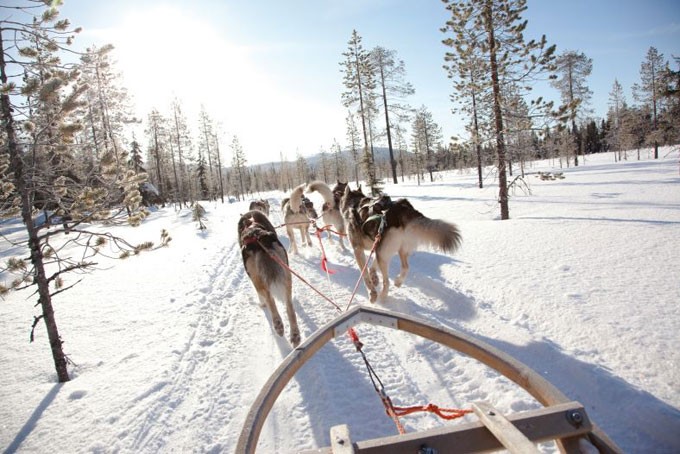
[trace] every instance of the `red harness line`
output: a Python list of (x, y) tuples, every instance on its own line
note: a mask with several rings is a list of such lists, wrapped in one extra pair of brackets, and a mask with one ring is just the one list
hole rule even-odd
[(258, 239), (254, 239), (271, 258), (298, 278), (323, 298), (330, 303), (340, 311), (342, 310), (335, 302), (322, 293), (313, 286), (298, 273), (293, 270), (277, 256), (269, 252), (262, 244)]
[[(407, 432), (398, 418), (417, 412), (429, 412), (435, 414), (441, 418), (447, 420), (458, 419), (474, 411), (469, 409), (441, 408), (434, 404), (430, 403), (426, 405), (404, 407), (394, 406), (377, 374), (372, 367), (362, 349), (363, 346), (354, 328), (349, 328), (347, 332), (356, 349), (361, 353), (367, 368), (375, 390), (379, 395), (387, 414), (394, 422), (399, 433), (403, 435)], [(258, 243), (268, 255), (283, 267), (289, 271), (323, 298), (334, 306), (338, 311), (343, 312), (341, 308), (331, 299), (318, 290), (299, 274), (293, 270), (278, 257), (270, 253), (261, 243), (257, 237), (250, 237), (244, 240), (244, 244)], [(382, 237), (382, 228), (378, 233), (348, 302), (345, 312), (348, 310), (366, 271), (369, 263)], [(331, 229), (326, 227), (318, 228), (314, 218), (310, 222), (316, 229), (316, 234), (319, 239), (322, 253), (322, 268), (329, 274), (334, 274), (326, 266), (327, 261), (321, 238), (321, 231)]]

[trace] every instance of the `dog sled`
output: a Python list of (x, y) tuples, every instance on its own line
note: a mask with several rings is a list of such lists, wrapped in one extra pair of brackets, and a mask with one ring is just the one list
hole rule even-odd
[(262, 426), (277, 398), (298, 370), (322, 347), (334, 338), (345, 333), (360, 322), (396, 329), (428, 339), (463, 353), (486, 365), (519, 385), (545, 407), (505, 416), (485, 402), (472, 403), (472, 407), (479, 420), (475, 422), (457, 424), (439, 428), (363, 441), (353, 441), (346, 425), (330, 427), (331, 446), (311, 451), (304, 454), (380, 454), (419, 453), (436, 454), (466, 452), (480, 452), (505, 449), (513, 453), (538, 452), (535, 444), (554, 440), (561, 452), (571, 453), (584, 452), (621, 453), (620, 448), (590, 420), (583, 405), (569, 399), (552, 384), (527, 366), (496, 348), (469, 335), (447, 328), (440, 327), (404, 314), (371, 307), (358, 306), (341, 315), (315, 333), (288, 355), (265, 384), (249, 410), (237, 444), (236, 453), (255, 453)]

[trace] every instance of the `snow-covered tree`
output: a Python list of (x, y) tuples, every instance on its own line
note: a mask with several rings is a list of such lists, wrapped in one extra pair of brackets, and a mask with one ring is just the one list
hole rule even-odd
[[(59, 19), (57, 2), (27, 1), (12, 7), (12, 14), (2, 15), (0, 21), (0, 114), (4, 147), (0, 154), (0, 216), (20, 216), (26, 231), (26, 241), (14, 245), (31, 258), (11, 258), (0, 270), (16, 277), (9, 286), (15, 290), (34, 286), (41, 312), (34, 320), (31, 340), (40, 321), (45, 324), (59, 383), (69, 381), (68, 362), (56, 322), (53, 303), (54, 298), (77, 283), (68, 281), (69, 273), (87, 271), (96, 265), (95, 258), (104, 254), (104, 245), (109, 251), (118, 249), (121, 258), (152, 247), (151, 242), (135, 246), (122, 239), (88, 227), (97, 222), (124, 222), (127, 211), (127, 222), (137, 225), (146, 213), (138, 207), (142, 199), (137, 188), (142, 179), (127, 167), (127, 154), (111, 149), (103, 152), (96, 166), (86, 172), (74, 159), (77, 144), (74, 137), (82, 128), (81, 108), (86, 105), (82, 98), (89, 87), (82, 83), (77, 65), (62, 62), (61, 55), (71, 43), (75, 32), (67, 19)], [(117, 137), (109, 136), (112, 148)]]

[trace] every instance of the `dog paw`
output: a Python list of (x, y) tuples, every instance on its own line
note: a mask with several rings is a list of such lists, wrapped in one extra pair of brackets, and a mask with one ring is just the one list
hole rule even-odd
[(293, 347), (297, 347), (300, 343), (301, 341), (301, 337), (299, 331), (293, 331), (290, 336), (290, 343), (291, 343)]
[(282, 336), (284, 335), (284, 326), (282, 320), (279, 318), (273, 321), (274, 328), (277, 335)]
[(400, 277), (397, 277), (394, 281), (394, 285), (397, 287), (401, 287), (404, 281), (404, 279)]

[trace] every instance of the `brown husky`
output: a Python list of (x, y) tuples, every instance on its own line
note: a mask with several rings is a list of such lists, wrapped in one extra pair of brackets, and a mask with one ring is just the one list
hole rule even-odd
[[(325, 182), (317, 180), (308, 184), (306, 192), (310, 193), (315, 191), (320, 193), (324, 200), (322, 207), (322, 219), (326, 225), (332, 225), (340, 238), (340, 245), (345, 248), (343, 238), (346, 234), (345, 223), (340, 208), (340, 201), (348, 184), (338, 181), (332, 191)], [(328, 239), (332, 242), (332, 236), (329, 231)]]
[(283, 336), (284, 332), (283, 323), (275, 304), (274, 297), (284, 302), (290, 326), (290, 342), (295, 348), (300, 342), (300, 334), (292, 302), (292, 280), (290, 270), (283, 265), (288, 265), (288, 258), (285, 249), (279, 240), (274, 227), (264, 213), (258, 210), (252, 210), (241, 216), (238, 223), (238, 235), (244, 267), (254, 286), (262, 306), (266, 307), (270, 312), (274, 329), (279, 336)]
[(306, 184), (303, 184), (293, 189), (289, 198), (284, 198), (282, 202), (282, 210), (284, 217), (284, 222), (290, 242), (289, 251), (294, 254), (298, 253), (297, 245), (294, 233), (295, 229), (299, 230), (301, 237), (301, 242), (310, 246), (313, 244), (309, 232), (310, 224), (310, 220), (316, 218), (317, 214), (311, 201), (302, 195)]
[(365, 251), (372, 249), (378, 234), (382, 236), (377, 245), (375, 251), (376, 256), (370, 273), (364, 273), (364, 281), (370, 296), (370, 301), (375, 302), (378, 297), (377, 290), (377, 268), (382, 272), (383, 285), (379, 297), (381, 301), (387, 297), (389, 288), (388, 269), (390, 259), (398, 252), (401, 263), (401, 270), (394, 283), (399, 287), (404, 282), (409, 269), (408, 256), (420, 246), (430, 247), (452, 254), (460, 245), (462, 239), (458, 227), (454, 224), (441, 220), (428, 218), (418, 211), (405, 199), (400, 199), (394, 202), (386, 195), (373, 199), (365, 196), (361, 190), (361, 186), (356, 190), (351, 190), (348, 185), (341, 200), (341, 210), (347, 226), (348, 238), (360, 270), (364, 269), (366, 262)]

